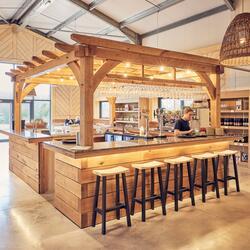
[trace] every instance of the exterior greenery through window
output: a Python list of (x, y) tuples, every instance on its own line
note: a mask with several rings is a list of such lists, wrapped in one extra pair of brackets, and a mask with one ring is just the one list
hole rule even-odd
[(109, 105), (108, 101), (100, 101), (99, 104), (99, 117), (102, 118), (109, 118)]

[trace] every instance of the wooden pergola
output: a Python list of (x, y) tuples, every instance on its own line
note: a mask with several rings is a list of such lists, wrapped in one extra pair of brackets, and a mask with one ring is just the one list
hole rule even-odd
[[(94, 92), (101, 82), (117, 82), (139, 84), (162, 86), (170, 86), (190, 88), (201, 87), (205, 87), (211, 102), (211, 123), (213, 127), (220, 127), (220, 76), (223, 72), (223, 68), (216, 59), (183, 53), (142, 46), (104, 39), (76, 34), (72, 34), (71, 39), (77, 44), (71, 45), (56, 43), (57, 52), (43, 51), (41, 57), (33, 56), (31, 61), (27, 61), (23, 62), (24, 66), (18, 66), (16, 70), (12, 70), (6, 74), (10, 75), (15, 83), (14, 109), (15, 127), (16, 132), (20, 130), (21, 110), (21, 104), (24, 98), (39, 84), (79, 85), (80, 91), (80, 116), (81, 122), (80, 127), (81, 145), (89, 146), (93, 145), (93, 105)], [(187, 70), (192, 72), (192, 78), (194, 81), (181, 80), (180, 75)], [(159, 69), (159, 67), (164, 67), (164, 71)]]

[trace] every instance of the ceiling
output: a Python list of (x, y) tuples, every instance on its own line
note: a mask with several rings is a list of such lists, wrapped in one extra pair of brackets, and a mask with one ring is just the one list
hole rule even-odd
[(145, 45), (173, 50), (184, 51), (207, 46), (221, 42), (225, 31), (232, 17), (232, 10), (234, 10), (233, 0), (135, 0), (39, 0), (0, 0), (0, 18), (2, 23), (15, 23), (26, 27), (40, 33), (45, 36), (63, 41), (70, 44), (74, 43), (70, 38), (70, 34), (78, 32), (83, 34), (92, 35), (97, 35), (104, 38), (128, 42), (141, 42)]

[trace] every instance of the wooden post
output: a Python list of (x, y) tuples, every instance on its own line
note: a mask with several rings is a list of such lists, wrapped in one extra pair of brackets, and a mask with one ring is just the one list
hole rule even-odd
[(215, 128), (219, 128), (221, 125), (221, 98), (220, 81), (220, 74), (216, 74), (215, 77), (212, 77), (212, 80), (215, 86), (215, 97), (214, 99), (210, 99), (211, 105), (211, 126)]
[[(144, 116), (142, 115), (145, 114), (145, 113), (149, 115), (149, 98), (139, 98), (139, 110), (140, 114), (139, 123), (139, 129), (142, 125), (145, 129), (146, 125), (146, 120)], [(149, 118), (150, 120), (150, 117)]]
[(80, 65), (80, 75), (79, 79), (80, 95), (80, 145), (83, 146), (92, 146), (93, 144), (93, 92), (94, 94), (93, 87), (93, 56), (86, 56), (84, 57), (80, 57), (79, 61)]
[(21, 130), (21, 96), (22, 92), (23, 82), (15, 82), (14, 87), (14, 128), (15, 132), (20, 132)]
[(116, 97), (107, 97), (107, 99), (109, 103), (109, 115), (110, 125), (113, 125), (113, 123), (115, 119), (115, 109)]

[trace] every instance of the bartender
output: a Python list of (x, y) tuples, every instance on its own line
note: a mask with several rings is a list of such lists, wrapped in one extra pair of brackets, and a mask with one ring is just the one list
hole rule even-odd
[(184, 113), (182, 117), (176, 121), (174, 128), (174, 132), (175, 136), (186, 135), (191, 135), (193, 133), (193, 129), (190, 128), (190, 124), (189, 123), (192, 119), (193, 111), (190, 107), (186, 107), (184, 110)]

